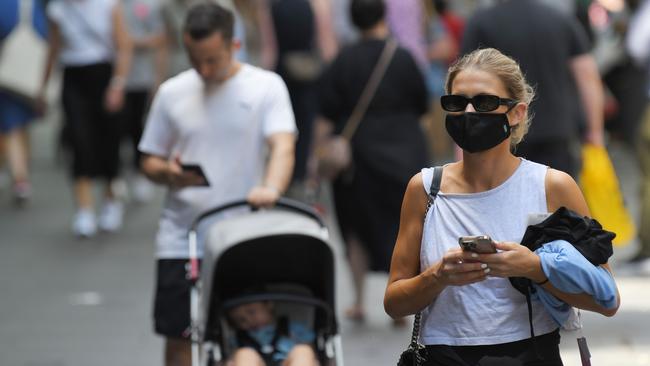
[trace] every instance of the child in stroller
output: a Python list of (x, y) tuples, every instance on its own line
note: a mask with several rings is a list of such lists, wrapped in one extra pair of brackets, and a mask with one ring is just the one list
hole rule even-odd
[[(212, 365), (260, 365), (279, 366), (304, 364), (293, 358), (303, 353), (308, 354), (306, 366), (343, 366), (342, 346), (335, 311), (335, 290), (334, 252), (330, 246), (327, 228), (319, 215), (309, 206), (281, 198), (274, 208), (240, 213), (206, 226), (207, 230), (204, 241), (204, 252), (200, 278), (192, 289), (192, 354), (193, 366)], [(271, 340), (277, 333), (292, 341), (285, 349), (283, 357), (266, 357), (269, 347), (243, 342), (244, 337), (237, 338), (237, 328), (241, 334), (250, 333), (246, 324), (238, 326), (233, 320), (236, 315), (230, 312), (238, 306), (261, 302), (263, 312), (264, 324), (271, 326)], [(242, 200), (211, 209), (197, 218), (189, 233), (190, 253), (198, 253), (197, 225), (203, 219), (221, 212), (248, 205)], [(305, 332), (298, 331), (299, 324), (307, 325)], [(246, 360), (239, 362), (239, 357), (254, 357)], [(195, 278), (199, 279), (196, 263)], [(292, 321), (282, 320), (283, 316)]]
[(290, 321), (285, 316), (279, 317), (276, 322), (273, 309), (274, 305), (272, 301), (257, 301), (239, 305), (229, 310), (227, 314), (228, 321), (236, 331), (236, 343), (237, 349), (228, 361), (227, 366), (273, 366), (277, 365), (288, 366), (319, 366), (316, 354), (311, 345), (315, 340), (315, 335), (313, 331), (301, 323)]

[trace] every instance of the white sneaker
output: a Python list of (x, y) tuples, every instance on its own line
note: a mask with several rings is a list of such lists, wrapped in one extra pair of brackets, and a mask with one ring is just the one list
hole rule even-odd
[(124, 209), (123, 203), (118, 200), (107, 200), (104, 204), (100, 212), (98, 223), (100, 230), (110, 232), (115, 232), (122, 228)]
[(91, 237), (95, 235), (97, 231), (97, 227), (96, 220), (94, 212), (90, 209), (79, 209), (75, 215), (72, 225), (72, 230), (75, 235), (79, 237), (86, 238)]
[(145, 177), (141, 175), (137, 175), (133, 180), (132, 187), (132, 196), (135, 202), (140, 203), (145, 203), (151, 201), (154, 195), (154, 184)]

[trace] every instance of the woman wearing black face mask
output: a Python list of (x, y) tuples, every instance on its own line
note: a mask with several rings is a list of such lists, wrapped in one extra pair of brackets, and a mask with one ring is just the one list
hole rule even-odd
[[(393, 254), (384, 303), (386, 312), (394, 318), (421, 312), (420, 342), (426, 346), (427, 365), (562, 365), (559, 350), (559, 325), (538, 300), (533, 299), (530, 321), (526, 299), (509, 284), (508, 277), (525, 277), (538, 284), (540, 288), (572, 306), (612, 316), (619, 307), (604, 308), (588, 294), (570, 294), (558, 290), (547, 278), (538, 255), (518, 243), (526, 230), (528, 215), (556, 211), (561, 205), (588, 217), (589, 211), (582, 194), (574, 180), (567, 174), (515, 156), (511, 152), (522, 139), (528, 129), (528, 106), (533, 97), (533, 90), (526, 82), (516, 62), (494, 49), (481, 49), (467, 55), (450, 67), (446, 85), (448, 95), (441, 97), (442, 107), (447, 111), (446, 126), (450, 135), (463, 150), (462, 160), (446, 165), (443, 170), (424, 169), (412, 178), (404, 196), (399, 233)], [(498, 251), (493, 254), (481, 254), (460, 250), (459, 236), (489, 235)], [(536, 337), (531, 343), (531, 324)]]

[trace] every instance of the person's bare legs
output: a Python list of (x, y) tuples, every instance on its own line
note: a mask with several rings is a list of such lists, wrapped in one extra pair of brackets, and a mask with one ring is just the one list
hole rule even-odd
[(191, 344), (189, 340), (166, 338), (165, 341), (165, 366), (191, 366)]
[(18, 205), (24, 203), (31, 197), (31, 186), (29, 180), (29, 171), (28, 167), (29, 155), (28, 133), (26, 128), (15, 128), (6, 135), (6, 156), (9, 168), (13, 181), (13, 192), (15, 201)]
[(354, 286), (355, 292), (353, 305), (346, 311), (346, 316), (353, 321), (361, 322), (365, 320), (364, 296), (365, 284), (365, 278), (369, 267), (367, 254), (365, 249), (359, 239), (354, 236), (350, 236), (347, 241), (348, 243), (348, 258)]
[(319, 364), (314, 351), (312, 347), (304, 344), (294, 346), (288, 355), (286, 360), (282, 364), (282, 366), (318, 366)]
[[(352, 306), (346, 310), (346, 317), (356, 322), (361, 322), (365, 321), (365, 309), (364, 305), (365, 285), (366, 274), (369, 270), (369, 261), (367, 252), (360, 240), (353, 236), (348, 239), (348, 256), (355, 289), (355, 300)], [(397, 327), (403, 327), (406, 323), (405, 318), (394, 318), (393, 325)]]
[[(226, 365), (229, 366), (265, 366), (265, 362), (261, 357), (256, 350), (251, 348), (245, 347), (236, 350)], [(307, 363), (303, 365), (308, 365)]]
[(6, 135), (6, 153), (9, 166), (12, 175), (15, 182), (28, 181), (28, 162), (29, 156), (28, 151), (27, 130), (24, 128), (18, 128), (13, 130)]
[(78, 209), (87, 209), (92, 210), (94, 206), (94, 202), (92, 188), (92, 180), (87, 177), (76, 177), (74, 183), (74, 193), (77, 206)]

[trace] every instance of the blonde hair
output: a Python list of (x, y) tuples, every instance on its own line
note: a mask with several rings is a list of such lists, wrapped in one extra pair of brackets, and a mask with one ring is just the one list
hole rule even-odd
[[(486, 48), (484, 49), (478, 49), (462, 57), (449, 67), (445, 86), (447, 93), (451, 93), (451, 87), (456, 76), (462, 71), (469, 69), (475, 69), (491, 73), (501, 80), (508, 94), (508, 97), (522, 103), (529, 105), (534, 98), (535, 93), (533, 88), (527, 82), (519, 65), (516, 61), (493, 48)], [(519, 123), (518, 127), (512, 130), (510, 140), (510, 144), (513, 149), (521, 142), (528, 131), (532, 117), (532, 114), (529, 108), (525, 120)]]

